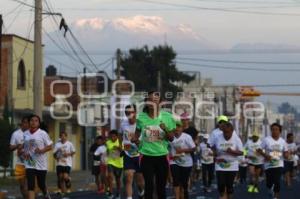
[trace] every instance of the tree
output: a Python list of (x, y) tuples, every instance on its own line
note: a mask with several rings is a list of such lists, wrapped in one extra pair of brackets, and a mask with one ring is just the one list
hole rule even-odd
[(281, 104), (278, 108), (278, 112), (283, 114), (287, 114), (291, 113), (295, 115), (296, 117), (297, 113), (297, 112), (296, 108), (295, 108), (287, 102), (285, 102)]
[(11, 160), (11, 152), (9, 148), (9, 144), (10, 138), (13, 128), (10, 123), (9, 118), (10, 115), (7, 100), (7, 98), (6, 97), (3, 113), (3, 119), (0, 120), (0, 166), (4, 168), (4, 179), (6, 176), (6, 171), (9, 166), (9, 164)]
[(158, 74), (160, 71), (161, 79), (161, 94), (168, 92), (172, 92), (174, 96), (178, 92), (182, 91), (182, 89), (176, 85), (176, 82), (181, 82), (188, 83), (193, 80), (196, 76), (191, 76), (179, 71), (176, 67), (175, 59), (176, 57), (176, 53), (172, 47), (166, 45), (162, 46), (160, 45), (150, 50), (146, 45), (142, 48), (138, 48), (129, 50), (129, 54), (121, 57), (121, 65), (123, 69), (121, 73), (125, 78), (134, 82), (136, 91), (146, 91), (158, 88)]

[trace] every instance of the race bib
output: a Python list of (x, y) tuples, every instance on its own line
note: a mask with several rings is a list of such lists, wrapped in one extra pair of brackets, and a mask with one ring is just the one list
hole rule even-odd
[(145, 136), (147, 141), (149, 142), (153, 142), (162, 141), (164, 139), (165, 133), (159, 126), (150, 126), (146, 127), (144, 131), (145, 131)]

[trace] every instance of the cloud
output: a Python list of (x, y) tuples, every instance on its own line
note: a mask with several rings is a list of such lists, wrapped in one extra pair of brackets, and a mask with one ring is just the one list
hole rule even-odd
[(135, 15), (137, 16), (115, 18), (110, 20), (106, 20), (98, 17), (94, 18), (90, 18), (80, 19), (74, 22), (72, 25), (78, 32), (86, 31), (90, 30), (98, 32), (103, 32), (108, 31), (113, 32), (117, 32), (129, 34), (135, 34), (147, 36), (156, 36), (165, 37), (163, 36), (171, 37), (176, 36), (179, 40), (180, 37), (195, 40), (201, 40), (201, 36), (192, 29), (192, 27), (187, 24), (178, 24), (173, 26), (167, 23), (162, 17), (158, 16), (153, 16)]
[[(97, 51), (102, 50), (114, 51), (118, 48), (125, 50), (132, 48), (143, 47), (145, 44), (151, 47), (156, 45), (167, 44), (172, 46), (176, 50), (183, 50), (204, 49), (202, 50), (217, 48), (213, 44), (205, 39), (188, 24), (179, 23), (177, 24), (170, 24), (163, 18), (159, 16), (153, 16), (135, 15), (137, 16), (121, 17), (110, 19), (106, 19), (98, 17), (90, 18), (85, 18), (79, 19), (73, 22), (70, 27), (77, 38), (83, 45), (85, 49)], [(50, 51), (56, 49), (55, 45), (50, 40), (46, 40), (46, 51)]]

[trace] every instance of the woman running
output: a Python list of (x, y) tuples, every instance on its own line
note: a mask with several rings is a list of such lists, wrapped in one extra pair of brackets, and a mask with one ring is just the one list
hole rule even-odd
[(175, 121), (172, 115), (168, 112), (160, 110), (160, 101), (161, 101), (159, 93), (151, 91), (145, 99), (145, 106), (143, 112), (138, 115), (137, 122), (137, 136), (140, 137), (140, 141), (139, 150), (142, 156), (141, 159), (141, 169), (144, 177), (145, 183), (145, 199), (153, 199), (154, 183), (154, 178), (155, 181), (158, 199), (166, 199), (166, 192), (165, 188), (167, 179), (168, 171), (169, 166), (167, 158), (168, 152), (168, 141), (172, 141), (174, 136), (173, 132), (176, 127)]
[(239, 137), (233, 135), (234, 129), (232, 123), (226, 123), (223, 129), (223, 133), (216, 137), (215, 147), (216, 161), (215, 167), (216, 171), (217, 179), (218, 190), (220, 195), (220, 199), (231, 199), (234, 191), (233, 188), (234, 180), (239, 168), (238, 156), (242, 156), (243, 154), (242, 149), (243, 151), (243, 146), (241, 141)]
[(258, 149), (259, 153), (264, 156), (265, 159), (266, 185), (269, 190), (271, 196), (272, 194), (274, 199), (278, 199), (280, 194), (280, 183), (283, 166), (284, 164), (283, 159), (288, 157), (288, 151), (286, 143), (284, 139), (280, 137), (281, 133), (282, 127), (281, 125), (277, 123), (273, 123), (271, 126), (271, 136), (266, 137), (262, 142), (262, 149)]

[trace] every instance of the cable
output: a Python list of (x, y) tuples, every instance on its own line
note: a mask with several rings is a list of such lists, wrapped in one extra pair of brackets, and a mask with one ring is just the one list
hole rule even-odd
[(256, 85), (251, 85), (249, 86), (258, 87), (300, 87), (300, 84), (260, 84)]
[(181, 62), (176, 62), (176, 63), (184, 65), (197, 66), (195, 67), (210, 68), (218, 69), (231, 70), (236, 70), (253, 71), (270, 72), (300, 72), (300, 69), (272, 69), (254, 68), (236, 67), (217, 66), (215, 65), (197, 64), (193, 63)]
[(50, 56), (45, 55), (45, 58), (52, 61), (57, 63), (61, 65), (66, 67), (67, 68), (72, 69), (72, 70), (77, 72), (78, 73), (82, 72), (78, 70), (71, 66), (67, 65), (66, 64), (59, 61), (55, 59), (50, 57)]
[(178, 57), (175, 59), (182, 60), (200, 61), (206, 62), (210, 62), (225, 63), (243, 64), (259, 64), (282, 65), (300, 65), (300, 62), (278, 62), (260, 61), (247, 61), (229, 60), (220, 60), (210, 59), (194, 58)]
[(16, 11), (19, 7), (23, 6), (23, 4), (19, 4), (11, 10), (6, 13), (3, 14), (4, 17), (7, 17)]
[[(96, 71), (99, 70), (97, 66), (90, 57), (79, 41), (75, 36), (69, 27), (68, 31), (70, 34), (72, 38), (79, 47), (83, 53), (88, 59), (91, 64), (84, 63), (84, 61), (80, 58), (78, 53), (77, 52), (74, 48), (70, 41), (69, 41), (66, 36), (65, 39), (67, 42), (67, 43), (71, 49), (73, 53), (77, 56), (79, 60), (84, 66), (89, 65), (93, 66), (96, 70)], [(49, 1), (49, 3), (45, 0), (46, 5), (50, 13), (51, 12), (53, 11), (53, 7), (51, 5)], [(54, 20), (57, 25), (58, 27), (59, 25), (56, 19), (53, 17)], [(97, 65), (101, 65), (104, 63), (101, 63)]]
[(243, 1), (227, 0), (192, 0), (190, 1), (199, 2), (207, 2), (212, 3), (210, 2), (219, 3), (231, 3), (248, 4), (269, 4), (267, 5), (272, 4), (281, 4), (279, 5), (283, 4), (286, 5), (286, 4), (290, 5), (291, 4), (299, 4), (296, 2), (280, 2), (264, 1)]
[(10, 28), (14, 23), (20, 14), (24, 6), (25, 5), (19, 4), (20, 5), (21, 5), (18, 11), (15, 16), (12, 20), (10, 24), (6, 27), (7, 31), (10, 29)]
[[(23, 57), (25, 53), (28, 48), (28, 44), (31, 42), (27, 41), (25, 45), (24, 45), (20, 43), (19, 44), (24, 46), (24, 47), (21, 54), (9, 63), (9, 64), (13, 64), (17, 62), (18, 60), (19, 62), (19, 59)], [(27, 38), (30, 38), (30, 35), (32, 31), (34, 25), (34, 21), (33, 24), (32, 22), (28, 31)], [(16, 57), (16, 55), (15, 48), (14, 50), (13, 48), (13, 52)], [(30, 22), (30, 19), (29, 20)]]
[(76, 44), (77, 42), (77, 44), (85, 55), (86, 55), (88, 59), (92, 64), (96, 70), (96, 72), (99, 70), (95, 63), (93, 61), (88, 54), (79, 41), (75, 36), (70, 28), (69, 27), (69, 32), (71, 36), (75, 42)]
[[(61, 35), (59, 35), (56, 30), (55, 33), (55, 34), (57, 38), (59, 41), (59, 43), (58, 43), (52, 38), (50, 34), (49, 34), (45, 31), (50, 40), (54, 43), (57, 48), (61, 50), (64, 54), (66, 54), (72, 64), (77, 67), (78, 71), (78, 61), (81, 62), (79, 57), (74, 56), (66, 50), (68, 47), (70, 45), (65, 42), (67, 41), (63, 39), (62, 40)], [(54, 22), (54, 25), (55, 29), (58, 29), (59, 25), (59, 23), (54, 15), (51, 15), (52, 22)], [(53, 5), (52, 7), (50, 0), (49, 3), (45, 0), (45, 4), (48, 9), (48, 11), (46, 12), (52, 13), (53, 9)], [(82, 66), (85, 67), (85, 66), (86, 65)]]
[(271, 15), (282, 16), (300, 16), (300, 14), (296, 13), (274, 13), (270, 12), (252, 11), (242, 10), (238, 10), (223, 8), (217, 8), (207, 7), (188, 5), (182, 4), (178, 4), (163, 2), (154, 1), (150, 0), (139, 0), (139, 1), (152, 4), (161, 5), (175, 6), (176, 7), (191, 8), (201, 10), (217, 11), (224, 12), (234, 13), (247, 14), (267, 15), (273, 16)]

